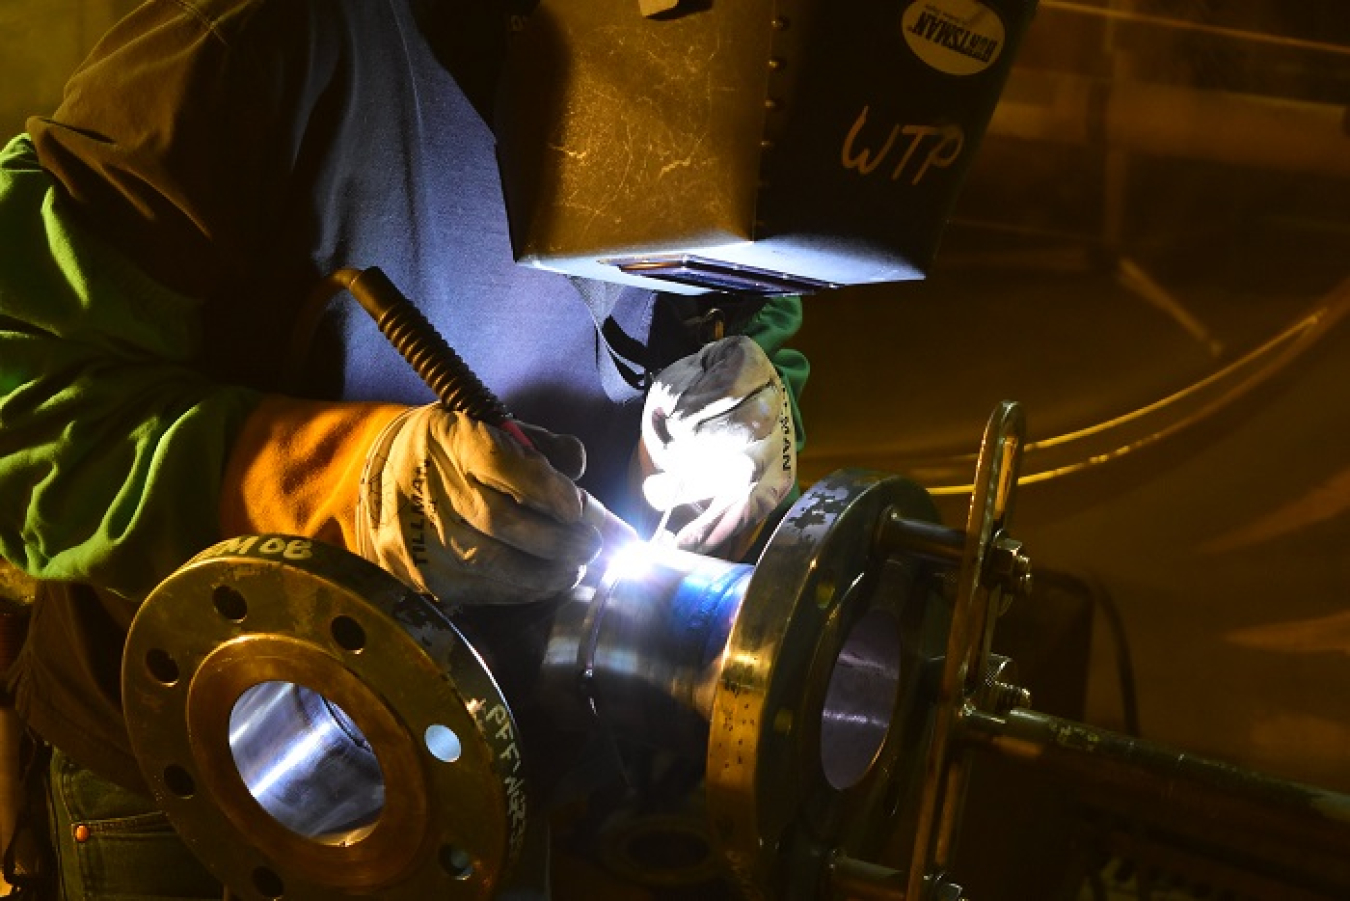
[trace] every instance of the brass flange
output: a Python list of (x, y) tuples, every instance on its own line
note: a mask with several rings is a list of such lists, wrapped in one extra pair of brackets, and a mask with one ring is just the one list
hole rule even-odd
[(918, 485), (894, 476), (846, 469), (814, 484), (779, 525), (757, 565), (728, 640), (712, 710), (707, 759), (707, 800), (712, 830), (748, 897), (816, 898), (830, 858), (838, 854), (870, 858), (915, 804), (923, 746), (928, 733), (927, 677), (945, 646), (950, 609), (934, 596), (933, 571), (918, 554), (892, 554), (881, 527), (893, 518), (932, 523), (938, 518), (931, 499)]
[(990, 664), (990, 640), (1005, 590), (1017, 593), (1029, 585), (1029, 561), (1006, 535), (1025, 428), (1019, 406), (1005, 401), (991, 417), (977, 463), (976, 485), (965, 530), (942, 528), (927, 492), (904, 478), (843, 470), (813, 485), (776, 529), (751, 579), (729, 638), (712, 710), (707, 765), (708, 806), (715, 834), (749, 897), (814, 898), (833, 893), (848, 861), (877, 859), (885, 841), (903, 838), (915, 850), (908, 873), (895, 874), (915, 901), (938, 897), (951, 888), (944, 875), (964, 795), (963, 757), (950, 746), (959, 710), (977, 697)]
[(347, 894), (402, 899), (491, 897), (515, 865), (526, 827), (526, 782), (515, 720), (498, 686), (474, 650), (436, 606), (375, 566), (334, 547), (288, 536), (260, 535), (227, 541), (203, 552), (154, 590), (134, 619), (124, 656), (123, 691), (128, 727), (138, 761), (158, 803), (195, 854), (240, 898), (329, 899)]

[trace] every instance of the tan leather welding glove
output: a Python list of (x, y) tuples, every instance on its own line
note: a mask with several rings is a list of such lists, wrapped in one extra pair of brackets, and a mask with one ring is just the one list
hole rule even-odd
[(641, 487), (646, 501), (658, 511), (671, 511), (670, 528), (675, 546), (691, 551), (733, 557), (750, 542), (766, 518), (788, 494), (796, 482), (796, 439), (788, 392), (766, 353), (749, 337), (735, 336), (715, 341), (659, 373), (645, 401), (640, 452), (645, 478)]
[(391, 421), (376, 440), (366, 461), (357, 509), (358, 551), (413, 587), (447, 603), (504, 604), (542, 600), (572, 589), (601, 550), (608, 532), (623, 525), (573, 482), (584, 469), (584, 452), (578, 439), (519, 423), (533, 447), (528, 447), (503, 430), (437, 404), (410, 410)]
[(248, 419), (233, 448), (223, 480), (220, 519), (224, 536), (273, 532), (311, 537), (347, 548), (376, 562), (414, 588), (451, 602), (498, 603), (532, 600), (570, 588), (599, 543), (632, 540), (634, 532), (571, 482), (584, 466), (584, 451), (575, 439), (521, 424), (535, 450), (526, 449), (503, 432), (435, 406), (412, 408), (391, 404), (326, 402), (267, 396)]

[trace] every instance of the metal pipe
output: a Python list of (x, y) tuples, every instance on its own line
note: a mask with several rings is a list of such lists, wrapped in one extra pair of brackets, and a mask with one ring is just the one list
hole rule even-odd
[(834, 901), (906, 901), (906, 875), (900, 871), (848, 857), (837, 853), (831, 857), (827, 866), (828, 897)]
[(612, 733), (647, 745), (688, 752), (698, 759), (705, 750), (714, 689), (721, 674), (721, 658), (754, 567), (639, 542), (628, 546), (594, 570), (600, 577), (574, 591), (554, 619), (539, 678), (556, 718), (571, 726), (588, 725), (598, 716)]
[(881, 519), (878, 536), (878, 547), (885, 552), (895, 554), (912, 554), (931, 563), (953, 566), (961, 564), (965, 544), (965, 533), (961, 530), (922, 520), (907, 518), (899, 511), (891, 510)]
[(1342, 853), (1350, 852), (1350, 796), (1299, 783), (1282, 780), (1244, 768), (1157, 745), (1092, 726), (1023, 709), (1014, 709), (1001, 718), (974, 709), (963, 712), (957, 729), (958, 741), (1080, 784), (1113, 791), (1156, 808), (1159, 804), (1177, 818), (1193, 817), (1230, 828), (1246, 828), (1271, 838), (1282, 838), (1305, 848), (1319, 848)]

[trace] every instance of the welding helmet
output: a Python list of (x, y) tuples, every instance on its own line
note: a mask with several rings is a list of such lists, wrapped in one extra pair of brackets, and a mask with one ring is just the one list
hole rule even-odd
[(845, 285), (923, 278), (1033, 12), (1032, 0), (544, 0), (513, 31), (495, 117), (501, 172), (517, 261), (577, 276), (681, 292), (805, 293)]

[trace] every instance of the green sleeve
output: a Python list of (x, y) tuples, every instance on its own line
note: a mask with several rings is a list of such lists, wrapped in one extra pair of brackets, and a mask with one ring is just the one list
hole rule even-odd
[(200, 303), (164, 288), (64, 215), (50, 176), (39, 165), (30, 140), (21, 134), (0, 155), (0, 397), (0, 555), (34, 577), (92, 583), (136, 601), (188, 557), (218, 539), (219, 484), (231, 440), (258, 398), (254, 391), (213, 384), (190, 366), (201, 345)]
[(800, 398), (809, 373), (809, 360), (800, 352), (785, 345), (799, 331), (803, 320), (803, 306), (800, 296), (785, 296), (770, 299), (747, 324), (744, 333), (758, 343), (776, 367), (788, 391), (796, 432), (798, 454), (805, 445), (805, 431), (800, 409)]

